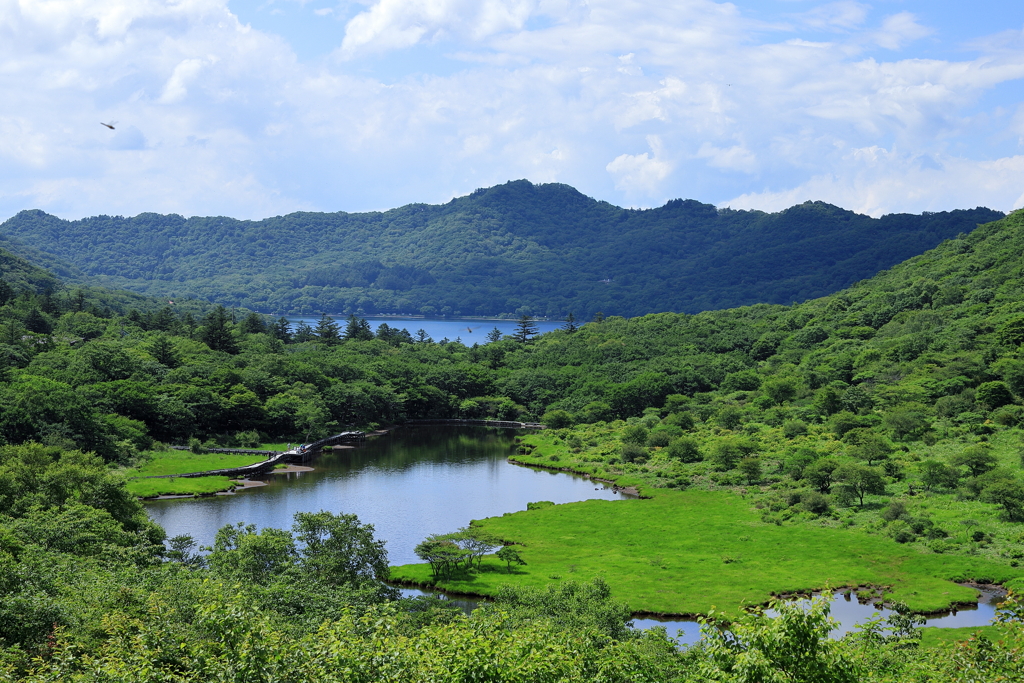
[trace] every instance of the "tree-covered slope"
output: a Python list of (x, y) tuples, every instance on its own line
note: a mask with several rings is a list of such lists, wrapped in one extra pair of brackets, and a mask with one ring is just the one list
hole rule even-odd
[(27, 289), (37, 292), (42, 292), (48, 288), (52, 289), (59, 286), (59, 281), (50, 273), (44, 269), (34, 265), (26, 259), (16, 255), (5, 249), (0, 248), (0, 279), (13, 289)]
[(527, 312), (533, 315), (591, 317), (595, 312), (631, 316), (663, 311), (693, 312), (758, 303), (788, 303), (829, 294), (1003, 214), (983, 208), (921, 215), (896, 214), (874, 219), (819, 202), (802, 204), (779, 213), (723, 210), (691, 200), (675, 200), (652, 210), (627, 210), (588, 198), (569, 186), (516, 181), (482, 190), (440, 206), (415, 204), (380, 213), (297, 213), (253, 222), (227, 218), (145, 214), (131, 218), (102, 216), (67, 222), (39, 211), (24, 211), (0, 226), (0, 234), (13, 237), (9, 248), (43, 254), (55, 262), (67, 262), (105, 284), (163, 296), (196, 296), (226, 304), (279, 313), (424, 313), (430, 315), (484, 315)]

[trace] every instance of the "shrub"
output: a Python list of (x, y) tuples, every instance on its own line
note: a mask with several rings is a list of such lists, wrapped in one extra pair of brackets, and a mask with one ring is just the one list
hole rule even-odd
[(794, 379), (788, 378), (774, 378), (763, 384), (762, 388), (764, 395), (768, 397), (776, 404), (781, 404), (794, 398), (798, 391), (798, 384)]
[(622, 444), (621, 453), (621, 457), (624, 462), (642, 462), (646, 460), (648, 453), (644, 447), (638, 444), (630, 442)]
[(566, 410), (556, 409), (545, 412), (541, 418), (541, 422), (551, 428), (558, 429), (569, 427), (574, 423), (573, 418)]
[(840, 438), (844, 437), (846, 433), (854, 429), (864, 426), (864, 421), (853, 413), (847, 410), (845, 410), (834, 414), (829, 420), (829, 424), (831, 429), (836, 436)]
[(737, 406), (725, 406), (720, 410), (716, 416), (716, 422), (722, 427), (726, 429), (734, 429), (741, 423), (743, 411)]
[(1001, 425), (1010, 427), (1019, 425), (1024, 417), (1024, 406), (1012, 405), (1006, 405), (993, 412), (991, 418), (994, 422)]
[(895, 500), (890, 502), (887, 508), (882, 511), (881, 518), (888, 522), (892, 522), (901, 519), (906, 519), (909, 515), (905, 503), (899, 500)]
[(587, 423), (593, 423), (610, 420), (613, 415), (611, 407), (607, 402), (601, 401), (595, 401), (586, 405), (579, 414), (580, 421)]
[(737, 467), (746, 479), (748, 483), (753, 484), (760, 480), (762, 475), (762, 467), (759, 459), (755, 457), (746, 457), (739, 462)]
[(827, 498), (819, 492), (812, 491), (801, 494), (800, 504), (806, 511), (816, 515), (821, 515), (829, 512), (829, 504)]
[(784, 465), (784, 472), (790, 476), (793, 480), (799, 480), (803, 478), (804, 470), (819, 457), (819, 454), (810, 449), (803, 448), (787, 458)]
[(642, 445), (646, 444), (648, 436), (648, 429), (642, 425), (636, 424), (629, 425), (622, 430), (621, 439), (624, 444), (629, 444)]
[(744, 391), (752, 391), (758, 389), (761, 384), (761, 380), (756, 371), (751, 369), (747, 369), (727, 374), (720, 388), (725, 392)]
[(697, 462), (703, 459), (700, 452), (698, 442), (694, 439), (690, 437), (682, 437), (670, 443), (667, 452), (670, 457), (686, 463)]
[(679, 412), (669, 414), (663, 421), (664, 424), (677, 426), (682, 429), (688, 431), (693, 429), (695, 422), (693, 415), (689, 412)]
[(993, 381), (981, 384), (976, 391), (975, 397), (978, 402), (988, 406), (990, 410), (995, 409), (1013, 402), (1013, 396), (1007, 384), (1001, 381)]
[(883, 421), (886, 427), (890, 429), (897, 440), (912, 440), (920, 437), (931, 425), (922, 412), (907, 408), (899, 407), (886, 414)]
[(950, 489), (956, 487), (959, 479), (958, 472), (953, 468), (945, 464), (932, 459), (928, 459), (920, 462), (920, 474), (922, 482), (926, 490), (943, 489)]
[(912, 531), (908, 529), (900, 529), (893, 535), (893, 539), (898, 543), (904, 543), (913, 542), (916, 538)]
[(241, 448), (254, 448), (261, 444), (262, 440), (259, 433), (254, 430), (238, 432), (235, 436), (235, 439)]
[(742, 458), (752, 453), (754, 448), (750, 443), (740, 439), (734, 438), (724, 438), (716, 441), (712, 447), (711, 455), (711, 459), (715, 466), (720, 471), (732, 470)]
[(647, 446), (652, 447), (665, 447), (669, 445), (671, 441), (671, 436), (667, 431), (661, 430), (650, 432), (647, 441)]
[(808, 430), (807, 424), (801, 420), (788, 420), (783, 425), (782, 430), (785, 437), (791, 439), (801, 435), (807, 434)]

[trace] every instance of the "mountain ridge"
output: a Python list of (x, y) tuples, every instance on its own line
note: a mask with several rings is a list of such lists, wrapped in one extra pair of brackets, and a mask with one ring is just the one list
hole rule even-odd
[(820, 202), (807, 202), (776, 213), (722, 209), (690, 199), (676, 199), (654, 209), (626, 209), (587, 197), (571, 186), (519, 180), (474, 192), (440, 205), (412, 204), (381, 212), (351, 213), (298, 212), (257, 221), (144, 213), (130, 218), (103, 216), (67, 222), (38, 210), (23, 211), (0, 226), (12, 251), (62, 264), (67, 278), (162, 296), (193, 296), (270, 313), (414, 313), (436, 315), (528, 314), (559, 317), (571, 312), (584, 319), (598, 312), (630, 316), (663, 311), (691, 312), (759, 303), (792, 303), (833, 292), (1004, 214), (985, 208), (917, 215), (891, 214), (875, 219)]

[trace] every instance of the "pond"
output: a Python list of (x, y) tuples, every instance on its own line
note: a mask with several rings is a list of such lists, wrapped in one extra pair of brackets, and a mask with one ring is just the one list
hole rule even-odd
[[(627, 497), (606, 485), (567, 473), (533, 469), (506, 463), (513, 450), (516, 431), (474, 427), (406, 427), (366, 441), (360, 447), (326, 453), (313, 462), (314, 472), (267, 475), (268, 485), (227, 496), (152, 501), (145, 504), (151, 517), (171, 535), (190, 534), (202, 545), (212, 545), (217, 529), (241, 521), (261, 527), (290, 528), (294, 513), (326, 510), (335, 513), (353, 513), (375, 527), (375, 536), (386, 541), (391, 565), (419, 562), (412, 549), (429, 534), (451, 532), (468, 525), (470, 521), (525, 509), (528, 502), (547, 500), (560, 504), (590, 499), (614, 500)], [(962, 627), (988, 625), (994, 615), (995, 603), (992, 595), (984, 592), (977, 608), (929, 618), (927, 626)], [(842, 623), (834, 635), (842, 635), (880, 611), (839, 594), (834, 597), (831, 615)], [(643, 619), (633, 621), (636, 628), (663, 627), (683, 644), (697, 641), (700, 632), (696, 621)], [(458, 603), (469, 610), (476, 604), (467, 599)], [(403, 590), (408, 596), (419, 591)]]
[(512, 465), (505, 461), (513, 451), (514, 430), (465, 427), (408, 427), (369, 439), (357, 448), (326, 453), (313, 462), (314, 472), (267, 475), (268, 485), (231, 495), (196, 499), (158, 500), (145, 504), (151, 517), (165, 528), (169, 537), (188, 533), (202, 545), (212, 545), (217, 529), (242, 521), (261, 527), (288, 528), (295, 513), (325, 510), (335, 513), (355, 513), (362, 523), (373, 524), (377, 538), (386, 540), (391, 565), (419, 562), (412, 549), (429, 534), (451, 532), (468, 525), (470, 521), (525, 509), (528, 502), (547, 501), (562, 503), (593, 499), (612, 500), (624, 497), (609, 486), (573, 475)]

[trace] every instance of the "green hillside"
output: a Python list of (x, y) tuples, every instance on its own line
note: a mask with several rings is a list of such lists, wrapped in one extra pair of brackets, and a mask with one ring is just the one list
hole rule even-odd
[(39, 211), (23, 211), (0, 226), (0, 235), (10, 236), (9, 246), (38, 263), (80, 272), (105, 285), (171, 298), (189, 296), (270, 313), (420, 313), (430, 315), (491, 315), (507, 313), (588, 319), (595, 314), (633, 316), (662, 311), (694, 312), (759, 303), (787, 304), (829, 294), (1002, 215), (985, 208), (919, 215), (895, 214), (874, 219), (819, 202), (801, 204), (779, 213), (724, 210), (691, 200), (675, 200), (652, 210), (626, 210), (585, 196), (568, 186), (514, 181), (438, 205), (415, 204), (380, 213), (297, 213), (253, 222), (228, 218), (143, 214), (132, 218), (101, 216), (68, 222)]
[(8, 286), (16, 290), (28, 289), (34, 292), (42, 292), (48, 289), (52, 290), (60, 286), (60, 281), (48, 271), (33, 264), (28, 260), (12, 253), (6, 249), (0, 247), (0, 280), (6, 282)]
[[(6, 680), (467, 680), (486, 670), (492, 680), (768, 680), (786, 664), (802, 667), (791, 680), (880, 681), (1021, 680), (1024, 608), (1011, 599), (1001, 625), (965, 643), (920, 645), (909, 616), (883, 632), (830, 641), (821, 603), (809, 614), (781, 603), (782, 618), (768, 619), (739, 610), (776, 594), (835, 586), (868, 601), (899, 601), (916, 610), (934, 610), (973, 596), (964, 580), (1024, 586), (1024, 216), (1017, 211), (835, 294), (792, 306), (763, 304), (726, 310), (611, 318), (525, 340), (505, 338), (483, 346), (419, 341), (388, 328), (371, 334), (357, 319), (340, 331), (330, 319), (292, 334), (284, 326), (214, 307), (200, 322), (172, 307), (119, 313), (78, 306), (74, 297), (22, 291), (0, 303), (0, 675)], [(169, 550), (125, 485), (124, 474), (152, 462), (155, 440), (250, 446), (269, 437), (304, 442), (344, 425), (373, 426), (417, 417), (541, 418), (552, 428), (522, 438), (517, 460), (635, 485), (649, 499), (532, 505), (525, 511), (474, 523), (469, 532), (433, 537), (416, 549), (434, 563), (388, 569), (385, 547), (351, 516), (300, 512), (291, 531), (225, 526), (205, 558), (180, 536)], [(735, 623), (682, 652), (659, 631), (635, 633), (625, 627), (631, 609), (710, 612)], [(430, 599), (399, 601), (382, 579), (389, 576), (494, 595), (497, 601), (468, 617)], [(461, 553), (494, 550), (506, 541), (525, 566), (488, 554), (468, 569)], [(764, 667), (741, 677), (743, 661)]]

